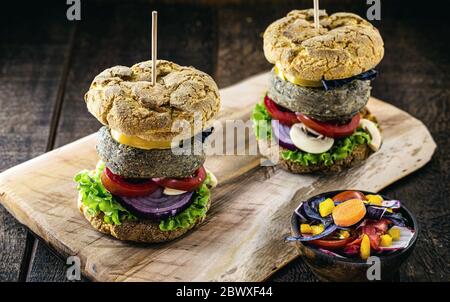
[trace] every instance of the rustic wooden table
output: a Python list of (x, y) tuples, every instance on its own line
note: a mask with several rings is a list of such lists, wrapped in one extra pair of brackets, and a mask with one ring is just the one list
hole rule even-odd
[[(292, 9), (309, 7), (313, 1), (225, 1), (147, 1), (92, 1), (82, 1), (81, 21), (67, 21), (65, 1), (34, 2), (3, 5), (0, 14), (0, 171), (96, 131), (100, 125), (87, 111), (82, 97), (94, 76), (104, 69), (113, 65), (130, 65), (150, 58), (150, 13), (153, 8), (159, 10), (159, 57), (169, 59), (183, 65), (192, 65), (212, 75), (222, 88), (255, 74), (270, 68), (263, 55), (261, 34), (270, 22), (284, 15)], [(442, 2), (438, 11), (432, 11), (432, 5), (424, 7), (411, 1), (383, 1), (381, 21), (373, 21), (384, 37), (386, 52), (385, 58), (378, 68), (381, 76), (374, 82), (373, 95), (387, 101), (421, 119), (430, 130), (438, 146), (432, 161), (422, 169), (392, 185), (382, 192), (403, 200), (408, 207), (416, 213), (421, 227), (420, 237), (416, 249), (407, 263), (402, 267), (398, 279), (406, 281), (450, 281), (450, 229), (449, 174), (450, 164), (449, 149), (450, 62), (448, 37), (450, 22)], [(55, 255), (0, 206), (0, 281), (65, 281), (65, 261)], [(300, 258), (277, 273), (271, 281), (316, 281)], [(364, 16), (368, 7), (366, 1), (331, 0), (321, 3), (329, 12), (351, 11)]]

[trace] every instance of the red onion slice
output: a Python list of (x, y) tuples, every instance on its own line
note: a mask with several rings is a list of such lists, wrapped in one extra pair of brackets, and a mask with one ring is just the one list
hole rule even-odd
[(131, 198), (127, 197), (116, 197), (125, 208), (135, 215), (140, 218), (155, 220), (160, 220), (177, 215), (179, 213), (188, 207), (192, 203), (193, 199), (192, 197), (194, 192), (188, 192), (178, 195), (167, 195), (163, 194), (163, 188), (160, 187), (154, 192), (148, 196)]
[(277, 120), (272, 120), (271, 123), (273, 131), (272, 132), (275, 138), (280, 146), (290, 150), (295, 151), (299, 149), (295, 146), (290, 137), (290, 127), (286, 125), (282, 124)]

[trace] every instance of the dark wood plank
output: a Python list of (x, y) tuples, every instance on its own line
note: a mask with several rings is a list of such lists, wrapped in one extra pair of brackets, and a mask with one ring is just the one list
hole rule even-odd
[[(64, 6), (58, 5), (48, 9), (33, 2), (27, 5), (10, 3), (3, 7), (0, 13), (0, 92), (0, 153), (0, 171), (4, 170), (26, 160), (36, 156), (46, 151), (50, 129), (50, 122), (62, 71), (61, 67), (65, 57), (70, 24), (64, 20), (65, 16)], [(0, 281), (11, 281), (24, 280), (26, 275), (29, 257), (34, 239), (26, 231), (4, 208), (0, 206)], [(54, 18), (58, 13), (63, 17)]]
[(380, 68), (381, 76), (374, 89), (374, 94), (391, 101), (397, 106), (409, 112), (420, 119), (427, 125), (437, 143), (438, 148), (431, 162), (423, 169), (389, 187), (384, 193), (401, 198), (412, 211), (417, 214), (421, 230), (420, 237), (413, 255), (401, 270), (400, 279), (407, 281), (431, 281), (448, 280), (450, 269), (450, 235), (449, 173), (448, 171), (450, 158), (447, 151), (450, 146), (448, 135), (450, 128), (448, 121), (450, 111), (449, 106), (450, 92), (448, 87), (449, 75), (445, 70), (450, 66), (450, 60), (448, 56), (450, 45), (444, 41), (435, 38), (449, 32), (450, 26), (448, 22), (443, 23), (441, 19), (422, 16), (418, 17), (408, 16), (396, 21), (391, 19), (384, 21), (382, 29), (386, 28), (385, 40), (388, 48), (394, 50), (386, 54), (386, 58)]
[[(49, 247), (45, 246), (41, 241), (38, 241), (35, 250), (32, 261), (31, 261), (28, 273), (26, 277), (26, 282), (37, 282), (35, 281), (44, 282), (51, 281), (66, 282), (70, 281), (66, 277), (66, 269), (65, 260), (51, 251)], [(84, 277), (81, 281), (85, 281)]]
[[(104, 69), (114, 65), (130, 65), (150, 58), (150, 43), (151, 11), (156, 8), (159, 13), (159, 23), (158, 56), (165, 59), (169, 59), (182, 65), (192, 65), (212, 75), (215, 49), (215, 14), (213, 8), (184, 5), (179, 6), (161, 5), (156, 6), (139, 2), (135, 5), (126, 3), (117, 3), (113, 5), (90, 2), (83, 7), (83, 19), (78, 28), (76, 37), (72, 63), (67, 83), (63, 106), (56, 137), (56, 146), (60, 146), (98, 130), (101, 124), (87, 111), (83, 98), (84, 93), (88, 90), (90, 83), (95, 76)], [(65, 262), (55, 257), (43, 243), (39, 243), (28, 279), (30, 281), (65, 281)]]
[[(262, 37), (265, 30), (275, 20), (284, 16), (290, 11), (294, 9), (303, 9), (310, 8), (312, 4), (311, 0), (294, 1), (290, 0), (280, 1), (252, 1), (228, 1), (224, 1), (218, 8), (218, 52), (216, 78), (220, 87), (228, 86), (244, 79), (257, 73), (269, 70), (271, 66), (264, 57), (263, 48), (263, 41)], [(339, 1), (327, 1), (325, 8), (331, 12), (347, 10), (353, 11), (357, 8), (362, 11), (366, 6), (360, 3), (359, 4), (346, 0)]]

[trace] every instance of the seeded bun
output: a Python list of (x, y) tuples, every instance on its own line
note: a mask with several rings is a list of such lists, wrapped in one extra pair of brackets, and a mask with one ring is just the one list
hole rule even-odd
[[(124, 221), (119, 225), (115, 225), (104, 222), (102, 212), (95, 216), (90, 216), (82, 202), (80, 196), (78, 199), (78, 207), (85, 217), (95, 229), (101, 232), (112, 236), (120, 240), (147, 243), (158, 243), (170, 241), (180, 237), (203, 222), (204, 219), (199, 219), (191, 226), (187, 228), (182, 228), (172, 231), (161, 231), (158, 222), (148, 220)], [(207, 206), (208, 210), (211, 203), (209, 199)]]
[(367, 21), (357, 15), (350, 13), (336, 13), (328, 16), (325, 10), (320, 11), (320, 27), (317, 31), (314, 26), (313, 10), (293, 10), (287, 16), (276, 21), (267, 28), (264, 34), (264, 52), (268, 61), (273, 64), (279, 64), (284, 73), (306, 80), (313, 81), (341, 79), (351, 77), (373, 68), (382, 60), (384, 53), (383, 41), (377, 29)]
[(209, 75), (192, 67), (184, 67), (165, 60), (157, 60), (157, 83), (152, 87), (151, 82), (152, 61), (142, 62), (134, 65), (130, 68), (125, 66), (115, 66), (105, 70), (95, 77), (89, 90), (85, 95), (85, 99), (88, 109), (102, 124), (107, 125), (111, 128), (124, 134), (136, 136), (151, 141), (170, 141), (175, 138), (184, 138), (192, 136), (191, 130), (194, 123), (194, 114), (197, 121), (201, 121), (201, 128), (205, 127), (210, 119), (214, 118), (220, 107), (220, 99), (217, 85)]

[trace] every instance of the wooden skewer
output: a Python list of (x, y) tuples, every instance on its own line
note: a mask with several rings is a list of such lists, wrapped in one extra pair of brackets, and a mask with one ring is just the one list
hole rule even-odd
[(153, 11), (152, 14), (152, 50), (151, 48), (152, 56), (152, 78), (151, 82), (152, 86), (156, 84), (157, 73), (156, 69), (157, 57), (157, 11)]
[(319, 0), (315, 0), (313, 1), (314, 5), (314, 21), (315, 29), (318, 30), (320, 26), (319, 19)]

